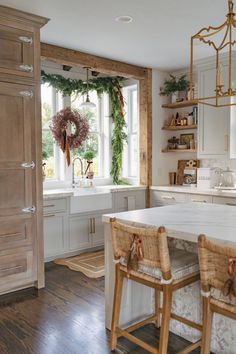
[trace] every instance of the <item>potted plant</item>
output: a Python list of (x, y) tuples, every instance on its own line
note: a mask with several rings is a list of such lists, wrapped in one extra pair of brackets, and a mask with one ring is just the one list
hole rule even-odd
[(93, 179), (94, 173), (92, 166), (93, 162), (93, 160), (96, 156), (96, 152), (92, 150), (88, 150), (84, 152), (82, 158), (87, 161), (87, 166), (85, 172), (86, 177), (89, 179)]
[(188, 88), (189, 90), (189, 82), (186, 78), (186, 75), (183, 75), (179, 78), (173, 75), (170, 75), (170, 79), (166, 80), (165, 79), (164, 86), (160, 88), (160, 95), (163, 96), (171, 96), (171, 102), (173, 103), (179, 100), (181, 100), (186, 99)]

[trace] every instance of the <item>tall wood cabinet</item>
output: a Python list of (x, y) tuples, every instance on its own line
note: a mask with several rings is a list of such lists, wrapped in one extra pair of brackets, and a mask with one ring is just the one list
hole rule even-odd
[(6, 293), (23, 288), (33, 286), (40, 288), (44, 286), (43, 249), (42, 214), (42, 189), (41, 132), (40, 97), (40, 28), (49, 21), (44, 18), (6, 7), (0, 5), (0, 136), (0, 294)]

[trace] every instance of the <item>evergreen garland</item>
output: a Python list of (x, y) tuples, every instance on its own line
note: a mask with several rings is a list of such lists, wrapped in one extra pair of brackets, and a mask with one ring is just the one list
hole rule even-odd
[[(121, 177), (122, 165), (122, 159), (124, 144), (127, 140), (127, 135), (125, 131), (126, 125), (124, 117), (124, 103), (123, 96), (121, 91), (123, 78), (119, 77), (106, 77), (102, 78), (96, 78), (89, 80), (88, 85), (89, 91), (95, 90), (99, 96), (103, 93), (109, 94), (111, 105), (111, 114), (114, 124), (112, 136), (112, 163), (111, 174), (114, 184), (118, 184), (122, 183)], [(73, 93), (82, 94), (82, 95), (86, 94), (87, 88), (86, 83), (82, 80), (67, 78), (60, 75), (52, 74), (48, 74), (43, 71), (41, 73), (42, 83), (47, 83), (65, 96), (69, 96)]]

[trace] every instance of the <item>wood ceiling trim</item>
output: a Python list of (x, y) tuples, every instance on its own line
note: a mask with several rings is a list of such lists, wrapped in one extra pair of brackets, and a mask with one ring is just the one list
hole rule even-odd
[(41, 43), (41, 58), (57, 63), (69, 66), (77, 66), (82, 67), (87, 66), (96, 71), (98, 71), (108, 75), (117, 75), (135, 79), (139, 80), (141, 79), (145, 79), (147, 74), (147, 69), (142, 67), (137, 66), (121, 62), (93, 55), (78, 51), (57, 46), (44, 43)]

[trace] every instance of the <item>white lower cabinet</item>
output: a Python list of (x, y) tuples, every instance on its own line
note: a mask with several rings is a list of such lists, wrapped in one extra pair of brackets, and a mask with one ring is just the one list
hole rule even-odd
[(81, 216), (77, 217), (70, 218), (69, 223), (69, 251), (73, 251), (78, 250), (89, 248), (91, 244), (90, 238), (89, 221), (88, 217), (79, 217)]
[(63, 254), (66, 250), (65, 234), (66, 230), (66, 218), (64, 215), (58, 214), (47, 214), (49, 215), (44, 215), (44, 250), (45, 258), (53, 257), (59, 255)]
[(97, 215), (91, 214), (93, 215), (80, 216), (74, 217), (70, 217), (69, 224), (69, 251), (73, 251), (87, 249), (92, 247), (96, 247), (104, 245), (104, 229), (102, 221), (102, 214)]

